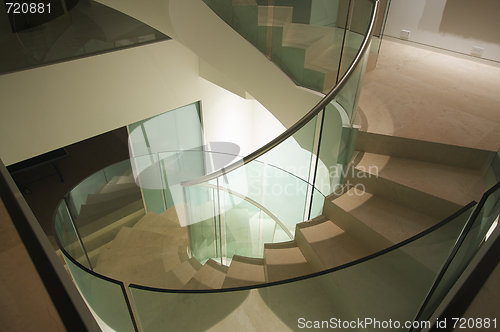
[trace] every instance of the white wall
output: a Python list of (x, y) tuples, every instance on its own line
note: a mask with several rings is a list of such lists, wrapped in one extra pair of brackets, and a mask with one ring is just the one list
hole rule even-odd
[[(229, 141), (240, 145), (243, 153), (247, 154), (256, 148), (253, 137), (255, 131), (253, 115), (255, 100), (242, 98), (198, 76), (198, 57), (175, 40), (163, 42), (16, 73), (0, 76), (0, 158), (8, 165), (60, 147), (68, 145), (128, 124), (201, 100), (203, 110), (206, 139), (213, 141)], [(266, 134), (275, 137), (283, 128), (273, 116), (269, 114), (268, 119), (280, 128), (275, 132), (270, 131)], [(259, 107), (259, 114), (265, 112)]]
[(484, 52), (482, 58), (487, 60), (500, 61), (500, 1), (495, 0), (392, 0), (385, 28), (385, 35), (399, 38), (401, 30), (411, 30), (410, 40), (415, 42), (456, 52), (471, 55), (473, 46), (484, 47)]

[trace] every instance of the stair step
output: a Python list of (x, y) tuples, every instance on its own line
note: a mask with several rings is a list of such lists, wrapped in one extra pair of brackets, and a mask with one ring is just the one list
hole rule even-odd
[(373, 166), (375, 169), (366, 169), (366, 166), (361, 166), (362, 170), (350, 166), (343, 181), (348, 185), (347, 191), (353, 187), (377, 196), (427, 215), (431, 216), (440, 220), (443, 220), (462, 208), (464, 206), (450, 201), (388, 179), (380, 175), (376, 168), (379, 166)]
[(194, 257), (178, 265), (164, 274), (155, 279), (152, 280), (147, 283), (147, 286), (166, 289), (182, 289), (197, 272), (201, 269), (202, 266)]
[(135, 193), (121, 197), (116, 197), (108, 200), (99, 202), (92, 204), (87, 204), (82, 205), (77, 219), (82, 220), (89, 220), (93, 219), (95, 220), (103, 217), (113, 212), (122, 208), (127, 205), (142, 199), (142, 197), (139, 191), (136, 191)]
[(309, 274), (313, 272), (302, 252), (294, 241), (289, 241), (289, 242), (266, 244), (264, 245), (266, 281), (271, 282), (282, 280)]
[(394, 244), (401, 242), (433, 226), (442, 220), (432, 217), (366, 192), (357, 192), (353, 187), (350, 191), (333, 201), (338, 207), (347, 212), (390, 241)]
[(432, 142), (406, 138), (360, 131), (358, 134), (356, 142), (356, 150), (358, 151), (390, 156), (395, 157), (428, 162), (450, 166), (477, 170), (481, 170), (495, 152), (458, 146)]
[(92, 217), (86, 218), (78, 217), (75, 221), (81, 236), (84, 237), (98, 231), (103, 228), (121, 219), (126, 218), (140, 210), (144, 216), (144, 208), (142, 199), (136, 201), (121, 208), (103, 217), (96, 219)]
[(184, 287), (184, 289), (220, 289), (222, 286), (228, 270), (228, 267), (222, 265), (211, 259), (210, 258), (197, 272)]
[(179, 226), (183, 227), (187, 225), (186, 211), (184, 205), (185, 204), (181, 202), (176, 204), (172, 207), (169, 208), (160, 214), (163, 217), (173, 222), (178, 224)]
[(366, 249), (356, 238), (345, 232), (331, 221), (329, 220), (320, 222), (306, 222), (297, 224), (296, 237), (296, 242), (312, 268), (316, 272), (342, 265), (372, 254), (373, 251)]
[(134, 182), (126, 182), (128, 183), (114, 184), (109, 183), (105, 185), (100, 189), (95, 192), (104, 194), (109, 193), (128, 190), (132, 188), (138, 188), (137, 184)]
[(480, 199), (483, 192), (483, 183), (481, 171), (442, 165), (432, 163), (382, 155), (370, 153), (365, 153), (356, 167), (358, 169), (367, 170), (372, 174), (403, 185), (418, 190), (463, 206), (474, 200)]
[[(289, 26), (292, 22), (293, 11), (293, 7), (283, 6), (276, 6), (272, 7), (273, 12), (272, 15), (272, 22), (268, 22), (268, 18), (270, 7), (268, 6), (258, 6), (258, 26), (269, 26), (270, 23), (274, 27), (282, 27)], [(284, 35), (286, 35), (286, 31), (284, 31)]]
[(286, 35), (283, 39), (283, 47), (292, 47), (302, 49), (306, 49), (312, 45), (317, 42), (322, 38), (330, 34), (334, 34), (335, 29), (330, 27), (322, 26), (315, 26), (306, 24), (292, 23)]
[[(98, 225), (88, 225), (92, 228), (82, 228), (79, 233), (82, 237), (82, 241), (89, 256), (95, 257), (101, 249), (111, 242), (117, 235), (120, 231), (122, 227), (129, 227), (134, 225), (144, 214), (144, 210), (139, 210), (123, 218), (111, 223), (101, 223)], [(69, 246), (68, 250), (72, 250), (80, 246), (80, 242), (75, 242)], [(90, 262), (93, 262), (92, 258)]]
[(157, 278), (165, 273), (165, 269), (162, 263), (162, 257), (156, 257), (143, 263), (138, 263), (135, 265), (121, 265), (114, 269), (110, 269), (96, 268), (95, 272), (99, 273), (114, 279), (119, 280), (127, 284), (132, 283), (136, 284), (143, 285), (147, 284), (147, 281), (153, 279)]
[(221, 288), (226, 288), (247, 286), (252, 285), (265, 283), (265, 278), (264, 259), (258, 258), (250, 258), (237, 255), (234, 255), (228, 270), (227, 275)]
[(177, 223), (167, 219), (161, 215), (159, 215), (152, 211), (149, 211), (134, 227), (134, 229), (143, 230), (160, 234), (172, 236), (176, 236), (180, 237), (187, 238), (187, 228), (181, 228)]
[(134, 187), (128, 187), (118, 191), (104, 192), (101, 191), (105, 188), (98, 190), (97, 189), (95, 194), (88, 194), (85, 205), (97, 204), (115, 199), (125, 198), (126, 197), (132, 195), (132, 196), (140, 194), (140, 189), (136, 186)]
[(144, 247), (153, 247), (176, 246), (183, 245), (188, 240), (184, 237), (179, 237), (161, 234), (127, 227), (122, 227), (120, 231), (113, 241), (110, 249), (126, 248), (130, 250), (132, 249)]

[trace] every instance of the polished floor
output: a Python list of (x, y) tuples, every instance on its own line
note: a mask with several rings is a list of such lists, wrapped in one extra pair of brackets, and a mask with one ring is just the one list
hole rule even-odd
[(362, 129), (369, 132), (493, 151), (497, 151), (500, 147), (500, 68), (396, 42), (387, 38), (383, 40), (376, 69), (366, 74), (359, 104)]

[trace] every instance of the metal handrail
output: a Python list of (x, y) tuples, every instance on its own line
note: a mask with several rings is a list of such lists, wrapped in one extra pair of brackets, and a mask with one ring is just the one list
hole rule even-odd
[(283, 133), (267, 144), (240, 160), (226, 167), (207, 175), (191, 180), (182, 182), (180, 186), (186, 187), (198, 184), (212, 180), (243, 166), (263, 155), (277, 146), (289, 138), (310, 121), (332, 101), (346, 84), (348, 80), (357, 68), (369, 47), (371, 41), (377, 15), (379, 8), (379, 4), (380, 0), (372, 0), (374, 3), (372, 19), (369, 26), (367, 33), (364, 38), (361, 47), (352, 63), (344, 75), (338, 83), (321, 101), (296, 123)]

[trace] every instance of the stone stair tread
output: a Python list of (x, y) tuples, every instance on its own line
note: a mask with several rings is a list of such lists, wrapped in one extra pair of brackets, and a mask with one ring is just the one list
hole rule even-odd
[(184, 203), (180, 202), (182, 203), (178, 203), (164, 211), (159, 215), (173, 222), (178, 224), (180, 226), (186, 226), (187, 222), (186, 216), (185, 213)]
[(315, 26), (306, 24), (292, 23), (283, 39), (283, 43), (282, 43), (284, 47), (291, 47), (303, 49), (306, 49), (322, 38), (329, 34), (334, 33), (334, 28), (323, 26)]
[(197, 260), (193, 257), (180, 264), (158, 277), (152, 280), (147, 282), (147, 286), (166, 289), (182, 289), (197, 272), (202, 266)]
[(264, 244), (266, 278), (267, 282), (270, 282), (282, 280), (309, 274), (313, 272), (306, 259), (297, 245), (294, 241), (290, 241), (286, 242), (269, 244)]
[(124, 218), (126, 218), (140, 211), (144, 214), (144, 208), (142, 198), (129, 204), (104, 216), (97, 219), (90, 217), (85, 218), (80, 216), (75, 221), (75, 223), (78, 227), (81, 236), (84, 237), (88, 235), (98, 231), (104, 227)]
[(306, 63), (305, 63), (304, 67), (313, 70), (317, 71), (322, 73), (337, 72), (339, 64), (341, 52), (341, 45), (335, 44), (331, 45), (325, 50), (320, 54), (313, 59)]
[(96, 193), (101, 193), (105, 194), (106, 193), (110, 193), (118, 191), (123, 191), (127, 190), (131, 188), (136, 188), (138, 187), (136, 183), (134, 182), (126, 182), (128, 183), (113, 184), (109, 183), (105, 185), (99, 190), (96, 191)]
[(122, 228), (114, 240), (110, 248), (115, 249), (122, 248), (131, 249), (143, 247), (153, 247), (176, 246), (184, 244), (188, 239), (181, 237), (175, 237), (147, 231), (143, 230), (135, 229), (127, 227), (122, 227)]
[(480, 199), (483, 189), (482, 176), (480, 171), (408, 159), (370, 153), (365, 153), (356, 168), (366, 170), (373, 173), (373, 170), (378, 169), (378, 176), (406, 186), (464, 206), (473, 200)]
[[(292, 24), (293, 7), (285, 6), (274, 6), (273, 11), (272, 26), (277, 27), (282, 27), (286, 24)], [(269, 26), (270, 22), (268, 22), (268, 16), (269, 6), (258, 6), (258, 26)]]
[(187, 237), (187, 229), (180, 227), (178, 223), (172, 221), (150, 210), (142, 219), (138, 221), (134, 227), (134, 229), (142, 230), (146, 231), (153, 232), (165, 235), (174, 236)]
[(228, 267), (222, 265), (211, 259), (209, 259), (197, 272), (184, 287), (184, 289), (220, 289), (222, 286), (227, 273)]
[(127, 187), (122, 190), (113, 191), (109, 192), (101, 192), (104, 187), (100, 190), (96, 190), (96, 194), (88, 194), (85, 205), (95, 204), (111, 200), (116, 199), (122, 198), (128, 196), (140, 195), (140, 191), (139, 187), (135, 186), (136, 187)]
[(239, 287), (257, 284), (265, 283), (265, 278), (264, 259), (260, 258), (252, 258), (234, 255), (228, 270), (227, 275), (224, 281), (222, 288)]
[(345, 194), (334, 200), (333, 203), (352, 215), (383, 236), (390, 241), (395, 244), (405, 240), (433, 226), (441, 221), (441, 220), (406, 207), (369, 193), (365, 192), (357, 192), (353, 187)]
[(122, 281), (126, 284), (131, 283), (142, 285), (146, 284), (148, 280), (157, 278), (165, 273), (165, 269), (163, 265), (163, 261), (162, 257), (156, 257), (146, 262), (136, 264), (136, 265), (125, 266), (121, 265), (115, 270), (99, 268), (94, 270), (97, 272), (103, 274), (114, 279)]
[(121, 197), (116, 197), (105, 201), (101, 201), (91, 204), (86, 203), (81, 206), (79, 214), (77, 219), (81, 219), (90, 218), (98, 219), (118, 210), (127, 205), (142, 199), (141, 193), (138, 191), (133, 194), (128, 195)]
[(128, 216), (110, 224), (109, 224), (95, 232), (89, 234), (85, 236), (82, 236), (82, 241), (87, 251), (94, 251), (96, 248), (101, 247), (105, 244), (110, 242), (114, 240), (117, 235), (123, 227), (130, 227), (134, 225), (143, 215), (143, 211), (138, 211), (133, 213)]
[(108, 248), (101, 251), (96, 266), (95, 271), (98, 272), (109, 273), (110, 271), (125, 270), (130, 268), (136, 265), (140, 265), (154, 260), (161, 261), (163, 254), (163, 247), (141, 247), (143, 248), (123, 249), (118, 249)]
[(313, 270), (318, 271), (331, 268), (342, 265), (372, 254), (373, 252), (364, 247), (356, 238), (345, 232), (331, 221), (326, 221), (314, 223), (308, 222), (297, 224), (296, 241), (307, 259)]
[(434, 142), (381, 134), (363, 131), (359, 131), (356, 143), (356, 150), (359, 151), (391, 156), (396, 157), (429, 162), (452, 166), (481, 170), (495, 152), (484, 150)]

